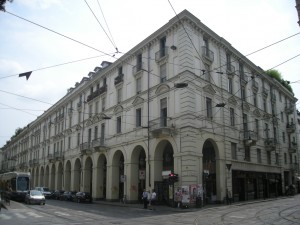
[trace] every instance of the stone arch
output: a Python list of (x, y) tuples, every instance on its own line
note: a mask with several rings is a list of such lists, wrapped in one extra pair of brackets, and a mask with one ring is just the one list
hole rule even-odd
[(114, 199), (119, 199), (123, 197), (124, 193), (124, 182), (122, 182), (120, 178), (124, 176), (125, 174), (125, 164), (124, 166), (125, 158), (123, 153), (121, 150), (117, 150), (113, 155), (112, 157), (111, 168), (111, 198)]
[(55, 168), (55, 164), (52, 164), (50, 167), (50, 187), (48, 187), (52, 190), (55, 190), (55, 172), (56, 172)]
[(46, 166), (45, 175), (45, 186), (48, 187), (49, 187), (50, 173), (50, 166), (48, 165)]
[(40, 185), (40, 178), (39, 167), (37, 167), (36, 170), (36, 186), (39, 185)]
[(40, 169), (40, 182), (41, 186), (46, 186), (45, 183), (45, 173), (43, 165)]

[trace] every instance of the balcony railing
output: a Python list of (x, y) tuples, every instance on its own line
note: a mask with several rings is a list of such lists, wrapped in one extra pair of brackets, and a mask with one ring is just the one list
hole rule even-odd
[(296, 131), (296, 127), (294, 123), (287, 123), (286, 127), (287, 131), (287, 133), (294, 133)]
[(53, 154), (49, 154), (48, 153), (47, 158), (49, 161), (49, 162), (53, 162), (54, 161), (54, 157)]
[(208, 61), (208, 62), (212, 63), (214, 60), (214, 52), (210, 50), (209, 49), (207, 46), (202, 46), (202, 57)]
[(275, 150), (277, 141), (275, 138), (266, 138), (265, 143), (265, 148), (267, 151), (271, 151)]
[(286, 105), (285, 108), (285, 113), (290, 114), (292, 114), (294, 111), (295, 105), (293, 104), (289, 104), (291, 105)]
[(123, 82), (124, 80), (124, 74), (120, 74), (115, 78), (114, 83), (116, 85), (117, 85)]
[(54, 156), (55, 160), (62, 160), (63, 158), (63, 153), (58, 151), (54, 153)]
[(168, 117), (160, 117), (156, 119), (149, 122), (150, 128), (149, 126), (150, 131), (154, 137), (167, 136), (171, 135), (171, 132), (174, 128), (174, 124), (172, 120), (172, 118)]
[(94, 139), (91, 144), (92, 146), (95, 150), (96, 151), (106, 150), (107, 148), (106, 144), (105, 146), (105, 141), (104, 137), (99, 137), (101, 138)]
[(166, 57), (168, 57), (168, 47), (166, 47), (159, 50), (159, 51), (155, 53), (155, 58), (156, 62), (157, 62)]
[(80, 145), (80, 150), (83, 155), (92, 153), (91, 146), (92, 148), (91, 143), (92, 142), (85, 142), (81, 144)]
[(245, 145), (250, 146), (255, 145), (258, 139), (257, 134), (256, 132), (248, 130), (249, 131), (245, 131), (243, 132), (244, 136), (244, 141)]
[(87, 97), (87, 102), (88, 102), (99, 96), (104, 93), (107, 92), (107, 85), (104, 85), (89, 95)]
[(133, 74), (134, 76), (138, 74), (136, 73), (138, 73), (142, 71), (143, 71), (143, 63), (138, 63), (137, 65), (133, 67)]
[(288, 151), (290, 153), (296, 153), (297, 147), (297, 143), (295, 142), (291, 142), (290, 144), (289, 142)]

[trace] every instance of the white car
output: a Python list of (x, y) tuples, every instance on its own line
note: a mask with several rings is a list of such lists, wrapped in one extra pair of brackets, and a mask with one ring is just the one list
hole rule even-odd
[(25, 197), (25, 203), (28, 204), (38, 204), (45, 205), (46, 199), (45, 201), (45, 196), (43, 195), (41, 191), (35, 190), (32, 190), (28, 191), (28, 192)]
[(48, 187), (35, 187), (34, 190), (36, 190), (41, 191), (44, 196), (46, 197), (44, 198), (50, 198), (52, 194), (49, 189)]

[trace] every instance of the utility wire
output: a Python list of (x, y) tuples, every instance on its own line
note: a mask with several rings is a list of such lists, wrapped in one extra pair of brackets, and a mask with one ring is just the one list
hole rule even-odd
[(100, 50), (93, 47), (84, 43), (67, 36), (51, 29), (34, 22), (17, 15), (12, 13), (8, 11), (4, 11), (7, 13), (11, 15), (21, 19), (35, 25), (47, 30), (56, 34), (72, 41), (80, 44), (94, 50), (99, 52), (103, 54), (108, 56), (113, 57), (113, 56)]
[[(36, 71), (47, 69), (51, 68), (65, 65), (78, 62), (87, 60), (96, 58), (104, 56), (105, 55), (101, 55), (99, 56), (95, 56), (82, 59), (71, 61), (63, 63), (50, 66), (40, 68), (32, 70), (29, 70), (33, 72)], [(2, 79), (14, 76), (18, 76), (19, 74), (20, 73), (16, 74), (0, 77), (0, 79)]]
[(86, 0), (84, 0), (86, 4), (90, 10), (91, 12), (94, 16), (100, 26), (104, 32), (111, 43), (118, 53), (118, 50), (115, 44), (112, 40), (108, 35), (104, 28), (103, 27), (95, 14), (89, 5)]
[(2, 105), (16, 110), (21, 111), (23, 112), (34, 116), (38, 116), (38, 115), (28, 112), (24, 110), (13, 107), (2, 103), (0, 103), (0, 105)]

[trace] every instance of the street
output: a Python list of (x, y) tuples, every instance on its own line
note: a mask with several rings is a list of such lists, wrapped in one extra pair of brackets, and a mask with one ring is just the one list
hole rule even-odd
[(46, 225), (50, 225), (66, 224), (71, 225), (82, 224), (86, 225), (99, 224), (104, 225), (121, 224), (126, 225), (149, 224), (192, 224), (190, 225), (214, 224), (300, 224), (300, 195), (291, 197), (274, 199), (270, 201), (252, 202), (248, 202), (229, 205), (221, 205), (214, 207), (206, 207), (198, 209), (194, 208), (190, 209), (179, 209), (160, 206), (156, 207), (156, 210), (144, 210), (141, 205), (123, 205), (119, 203), (106, 203), (80, 204), (71, 202), (52, 200), (48, 200), (45, 206), (37, 205), (26, 205), (22, 203), (13, 202), (8, 206), (8, 210), (2, 210), (0, 214), (0, 224), (13, 225), (41, 224)]

